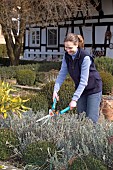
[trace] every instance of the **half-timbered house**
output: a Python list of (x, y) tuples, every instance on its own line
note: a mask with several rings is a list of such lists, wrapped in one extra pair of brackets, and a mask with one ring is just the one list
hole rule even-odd
[[(25, 59), (48, 60), (52, 58), (53, 59), (58, 59), (58, 57), (62, 57), (64, 53), (64, 39), (67, 34), (67, 33), (71, 32), (76, 34), (80, 34), (84, 37), (85, 43), (85, 49), (95, 56), (105, 56), (112, 57), (113, 59), (113, 0), (99, 0), (98, 6), (96, 6), (95, 11), (92, 12), (89, 17), (84, 16), (84, 12), (82, 11), (78, 11), (75, 17), (69, 20), (63, 22), (59, 22), (57, 26), (51, 25), (46, 27), (42, 27), (38, 25), (27, 26), (26, 29), (25, 37), (24, 56)], [(92, 6), (95, 6), (95, 2), (96, 1), (92, 0), (90, 2)]]

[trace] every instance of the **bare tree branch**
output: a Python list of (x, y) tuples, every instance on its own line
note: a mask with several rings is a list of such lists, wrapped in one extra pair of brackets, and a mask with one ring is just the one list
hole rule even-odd
[(31, 24), (35, 23), (43, 26), (47, 26), (50, 24), (56, 24), (60, 21), (64, 21), (71, 18), (76, 17), (78, 11), (82, 11), (84, 15), (84, 16), (89, 15), (98, 7), (98, 0), (94, 1), (95, 4), (91, 3), (91, 0), (1, 0), (0, 5), (0, 23), (2, 27), (6, 43), (8, 54), (9, 57), (12, 65), (17, 65), (18, 63), (22, 45), (22, 39), (25, 31), (26, 25), (27, 24)]

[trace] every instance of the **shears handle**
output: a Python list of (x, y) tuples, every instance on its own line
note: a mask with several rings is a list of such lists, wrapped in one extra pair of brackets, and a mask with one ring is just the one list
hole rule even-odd
[(59, 114), (64, 114), (65, 112), (70, 110), (70, 106), (67, 107), (59, 112)]
[(55, 110), (57, 101), (57, 99), (55, 98), (52, 106), (52, 110)]

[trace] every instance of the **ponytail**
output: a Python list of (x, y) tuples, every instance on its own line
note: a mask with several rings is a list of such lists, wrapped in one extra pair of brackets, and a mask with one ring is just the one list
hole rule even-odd
[(79, 48), (83, 48), (84, 50), (84, 40), (82, 36), (81, 35), (77, 35), (78, 37), (78, 46)]

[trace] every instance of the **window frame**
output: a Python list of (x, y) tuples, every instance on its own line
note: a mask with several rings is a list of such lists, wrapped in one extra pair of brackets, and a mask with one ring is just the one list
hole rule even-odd
[[(40, 28), (30, 28), (30, 37), (29, 41), (30, 43), (30, 47), (40, 47), (40, 38), (41, 40), (40, 33)], [(39, 31), (39, 44), (36, 43), (36, 32)], [(32, 33), (35, 32), (35, 43), (33, 44), (32, 42), (33, 38)]]
[[(47, 47), (51, 47), (54, 48), (58, 47), (58, 27), (47, 27), (47, 43)], [(57, 37), (56, 35), (57, 40), (56, 45), (51, 45), (53, 44), (49, 45), (48, 43), (50, 42), (48, 41), (49, 39), (48, 31), (50, 30), (54, 30), (53, 29), (57, 31), (56, 34), (57, 32)]]

